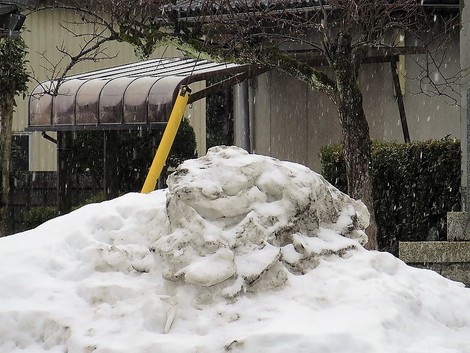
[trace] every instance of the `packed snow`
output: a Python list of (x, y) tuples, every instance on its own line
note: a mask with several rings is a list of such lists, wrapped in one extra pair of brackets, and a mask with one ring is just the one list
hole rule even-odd
[(219, 353), (223, 352), (268, 353), (365, 353), (392, 352), (415, 353), (470, 353), (470, 290), (433, 272), (409, 267), (390, 254), (364, 250), (369, 216), (364, 205), (335, 189), (319, 175), (303, 166), (249, 153), (235, 147), (215, 147), (205, 157), (184, 162), (168, 179), (168, 188), (147, 195), (131, 193), (111, 201), (86, 206), (65, 216), (54, 219), (33, 230), (0, 239), (0, 353), (20, 352), (117, 353)]

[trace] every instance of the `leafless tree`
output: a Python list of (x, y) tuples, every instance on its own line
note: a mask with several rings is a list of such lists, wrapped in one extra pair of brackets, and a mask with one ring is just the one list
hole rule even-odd
[[(162, 0), (141, 0), (137, 2), (118, 0), (94, 0), (84, 3), (66, 2), (55, 5), (82, 12), (82, 23), (92, 23), (97, 29), (76, 55), (69, 55), (69, 67), (82, 58), (95, 53), (105, 42), (111, 40), (125, 41), (133, 44), (144, 57), (152, 53), (156, 46), (172, 44), (191, 56), (240, 63), (250, 63), (282, 71), (305, 82), (313, 89), (326, 93), (336, 105), (342, 130), (349, 193), (352, 197), (362, 199), (371, 213), (371, 224), (368, 230), (369, 239), (368, 248), (377, 249), (376, 231), (371, 174), (371, 147), (368, 122), (363, 108), (363, 97), (359, 83), (359, 75), (362, 64), (372, 50), (392, 51), (397, 42), (395, 36), (399, 33), (417, 38), (425, 51), (429, 47), (425, 41), (420, 40), (420, 33), (427, 33), (438, 14), (432, 14), (424, 9), (417, 0), (314, 0), (303, 2), (292, 0), (185, 0), (178, 1)], [(431, 63), (424, 61), (423, 72), (429, 72), (430, 66), (435, 70), (441, 68), (437, 62)], [(422, 78), (423, 82), (430, 78), (429, 74)]]

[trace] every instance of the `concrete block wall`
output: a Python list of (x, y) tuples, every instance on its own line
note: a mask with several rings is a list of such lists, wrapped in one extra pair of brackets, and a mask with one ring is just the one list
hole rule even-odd
[(447, 216), (447, 241), (404, 242), (399, 242), (399, 257), (405, 262), (410, 265), (421, 268), (431, 269), (452, 280), (462, 282), (470, 287), (470, 215), (465, 212), (450, 212)]

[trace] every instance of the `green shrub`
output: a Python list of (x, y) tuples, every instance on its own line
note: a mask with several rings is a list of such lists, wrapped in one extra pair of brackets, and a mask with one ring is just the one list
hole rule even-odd
[[(416, 142), (409, 144), (405, 144), (394, 142), (373, 142), (372, 149), (374, 196), (374, 201), (378, 230), (379, 249), (398, 254), (398, 241), (446, 240), (446, 218), (447, 212), (460, 210), (461, 197), (460, 192), (460, 142), (446, 139), (437, 141)], [(341, 190), (346, 192), (347, 184), (341, 145), (323, 147), (321, 151), (322, 172), (326, 179)]]
[(23, 225), (25, 229), (30, 229), (34, 228), (51, 219), (57, 217), (57, 206), (38, 206), (31, 208), (23, 214)]
[[(229, 88), (207, 96), (206, 101), (206, 145), (207, 149), (214, 146), (223, 145), (232, 145), (233, 143), (234, 136), (232, 104), (232, 89)], [(207, 84), (209, 86), (218, 82), (219, 81), (208, 81)]]
[[(132, 191), (140, 191), (145, 179), (163, 133), (163, 129), (147, 130), (119, 131), (114, 142), (118, 145), (118, 157), (117, 162), (120, 172), (115, 176), (119, 181), (119, 193), (126, 193)], [(79, 174), (89, 174), (100, 188), (103, 186), (103, 157), (104, 135), (102, 131), (80, 131), (75, 134), (72, 150), (74, 164), (73, 172)], [(167, 161), (167, 167), (176, 167), (184, 160), (197, 157), (196, 150), (196, 136), (187, 118), (183, 118), (180, 125)]]
[(105, 201), (106, 199), (104, 192), (100, 192), (86, 199), (82, 202), (76, 206), (73, 207), (73, 210), (75, 210), (89, 204), (98, 203)]

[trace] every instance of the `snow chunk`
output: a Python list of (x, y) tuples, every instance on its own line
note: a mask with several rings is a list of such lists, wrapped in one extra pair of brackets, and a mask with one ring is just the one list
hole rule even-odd
[(216, 284), (224, 281), (235, 274), (234, 255), (231, 251), (225, 248), (217, 249), (217, 252), (198, 259), (197, 261), (192, 262), (187, 266), (178, 272), (177, 276), (184, 274), (185, 280), (188, 283), (200, 285), (206, 287), (212, 286)]
[(168, 280), (190, 284), (200, 287), (213, 287), (211, 294), (218, 292), (229, 299), (247, 291), (267, 290), (282, 286), (287, 280), (289, 272), (296, 275), (304, 274), (316, 267), (320, 259), (331, 255), (342, 256), (348, 251), (359, 247), (367, 241), (364, 231), (369, 222), (369, 214), (363, 203), (352, 199), (331, 186), (324, 178), (304, 166), (259, 155), (251, 155), (237, 147), (218, 146), (210, 149), (205, 157), (184, 162), (168, 179), (168, 191), (166, 209), (171, 232), (153, 244), (152, 248), (161, 258), (166, 266), (164, 277)]
[(237, 269), (238, 274), (249, 283), (253, 283), (258, 279), (259, 275), (266, 271), (271, 267), (279, 260), (280, 254), (280, 249), (268, 245), (261, 249), (252, 251), (252, 252), (238, 256), (236, 259)]

